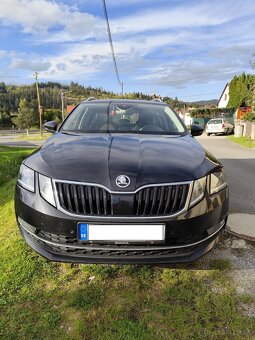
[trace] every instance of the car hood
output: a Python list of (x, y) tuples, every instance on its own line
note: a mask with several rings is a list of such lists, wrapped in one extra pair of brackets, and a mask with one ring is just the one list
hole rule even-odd
[(102, 134), (72, 135), (57, 133), (52, 137), (38, 150), (25, 161), (25, 164), (40, 173), (55, 179), (93, 183), (97, 183), (105, 186), (112, 190), (120, 190), (116, 183), (117, 176), (122, 175), (127, 175), (130, 179), (130, 184), (127, 188), (121, 189), (121, 191), (132, 191), (145, 184), (181, 182), (193, 180), (202, 177), (220, 165), (216, 159), (204, 150), (201, 146), (191, 135), (179, 136), (162, 136), (134, 134)]

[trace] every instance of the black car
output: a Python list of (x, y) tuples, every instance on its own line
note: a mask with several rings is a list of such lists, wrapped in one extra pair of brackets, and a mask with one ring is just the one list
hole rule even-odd
[(192, 261), (209, 251), (217, 242), (226, 224), (228, 211), (228, 188), (221, 163), (201, 147), (193, 136), (202, 134), (203, 128), (191, 124), (191, 134), (176, 113), (166, 103), (153, 101), (125, 100), (91, 100), (81, 102), (69, 115), (58, 129), (55, 122), (47, 122), (44, 127), (55, 134), (45, 142), (45, 144), (26, 159), (21, 166), (16, 187), (15, 202), (17, 221), (23, 238), (33, 249), (48, 259), (55, 261), (89, 263), (171, 263)]

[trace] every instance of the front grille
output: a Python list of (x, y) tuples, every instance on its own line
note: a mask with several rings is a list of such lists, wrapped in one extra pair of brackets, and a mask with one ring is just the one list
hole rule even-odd
[(149, 187), (141, 189), (135, 196), (134, 206), (136, 215), (148, 216), (159, 215), (169, 215), (174, 214), (183, 209), (185, 205), (187, 197), (189, 185), (187, 184), (180, 184), (182, 185), (161, 186)]
[(69, 254), (67, 255), (72, 256), (88, 256), (92, 258), (95, 257), (103, 258), (103, 257), (107, 258), (114, 257), (149, 257), (153, 256), (176, 255), (180, 254), (188, 256), (187, 251), (172, 249), (167, 250), (165, 249), (159, 250), (161, 249), (153, 250), (148, 249), (138, 250), (129, 250), (128, 248), (123, 250), (117, 250), (105, 249), (101, 250), (99, 249), (93, 250), (88, 247), (85, 249), (71, 249), (51, 246), (51, 249), (56, 252)]
[(58, 195), (59, 202), (62, 208), (72, 213), (87, 215), (112, 215), (112, 206), (111, 197), (110, 193), (101, 187), (84, 185), (76, 184), (64, 183), (56, 182), (56, 186)]
[[(97, 216), (128, 216), (135, 217), (166, 216), (175, 214), (183, 210), (187, 200), (189, 188), (189, 183), (157, 186), (150, 186), (141, 188), (138, 192), (131, 194), (110, 193), (104, 188), (93, 185), (71, 183), (55, 181), (59, 204), (61, 208), (68, 212), (73, 214)], [(129, 202), (127, 207), (126, 201), (122, 203), (116, 198), (120, 198), (125, 194)], [(115, 205), (116, 200), (119, 203)]]

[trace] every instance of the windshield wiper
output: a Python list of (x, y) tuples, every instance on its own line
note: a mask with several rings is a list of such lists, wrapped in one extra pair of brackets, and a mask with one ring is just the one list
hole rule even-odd
[(72, 135), (77, 135), (78, 133), (78, 131), (76, 130), (61, 130), (59, 131), (63, 134)]

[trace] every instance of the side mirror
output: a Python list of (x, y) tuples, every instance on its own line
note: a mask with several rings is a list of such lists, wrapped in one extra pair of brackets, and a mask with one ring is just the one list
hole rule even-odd
[(204, 129), (205, 128), (197, 124), (192, 124), (190, 127), (191, 131), (191, 135), (194, 136), (199, 136), (203, 134)]
[(55, 133), (57, 129), (57, 122), (53, 121), (48, 121), (50, 122), (46, 122), (44, 125), (44, 127), (46, 131), (51, 133)]

